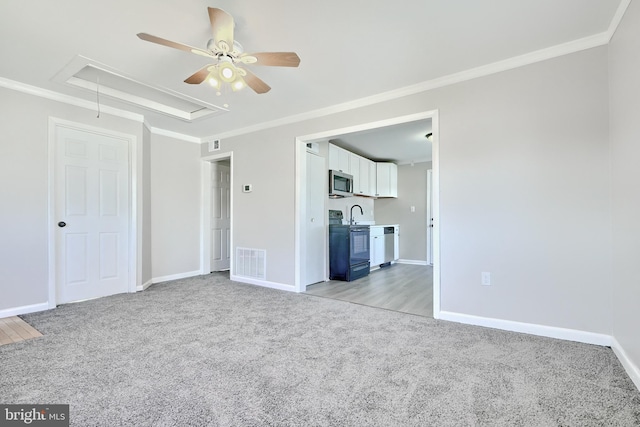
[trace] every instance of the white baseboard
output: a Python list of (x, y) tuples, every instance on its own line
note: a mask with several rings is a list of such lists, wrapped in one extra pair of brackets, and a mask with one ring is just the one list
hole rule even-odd
[(165, 276), (155, 277), (151, 279), (151, 284), (161, 283), (162, 282), (187, 278), (202, 275), (200, 270), (195, 271), (181, 273), (170, 275)]
[(421, 265), (425, 265), (424, 266), (428, 265), (427, 262), (428, 261), (419, 260), (399, 259), (395, 261), (395, 262), (399, 264)]
[(271, 282), (263, 280), (256, 279), (239, 276), (231, 275), (229, 280), (250, 284), (270, 288), (286, 291), (292, 292), (296, 292), (295, 286), (283, 284), (275, 282)]
[(0, 318), (10, 317), (25, 314), (42, 311), (49, 310), (50, 308), (48, 302), (44, 302), (46, 303), (42, 303), (16, 307), (0, 310)]
[(615, 337), (612, 337), (612, 342), (611, 347), (627, 373), (638, 390), (640, 391), (640, 368), (634, 364)]
[(149, 279), (148, 281), (140, 285), (136, 286), (136, 290), (137, 292), (146, 290), (147, 288), (153, 284), (153, 279)]
[(608, 335), (577, 330), (513, 321), (476, 316), (452, 312), (440, 311), (440, 320), (446, 320), (466, 324), (486, 327), (547, 337), (604, 346), (612, 346), (612, 337)]

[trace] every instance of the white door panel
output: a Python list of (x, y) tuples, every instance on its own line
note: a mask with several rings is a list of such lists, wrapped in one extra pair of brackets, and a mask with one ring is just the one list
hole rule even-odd
[(130, 204), (129, 141), (119, 138), (60, 126), (56, 128), (55, 151), (55, 221), (60, 225), (56, 229), (55, 243), (56, 263), (56, 282), (57, 302), (62, 303), (120, 293), (128, 291), (128, 279)]
[(230, 204), (230, 187), (231, 171), (229, 166), (221, 164), (218, 162), (212, 162), (211, 201), (211, 240), (212, 244), (211, 251), (211, 271), (218, 271), (230, 269), (230, 229), (231, 225)]
[(304, 256), (302, 268), (302, 277), (304, 286), (324, 281), (326, 273), (325, 260), (327, 233), (325, 223), (326, 212), (324, 202), (326, 195), (325, 179), (327, 175), (324, 158), (310, 153), (306, 153), (307, 176), (306, 181), (306, 201), (304, 223)]

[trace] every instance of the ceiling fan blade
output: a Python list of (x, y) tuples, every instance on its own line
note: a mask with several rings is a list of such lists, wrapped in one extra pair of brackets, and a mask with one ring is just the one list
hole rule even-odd
[[(271, 66), (296, 67), (300, 64), (300, 57), (294, 52), (261, 52), (240, 56), (240, 61), (248, 63), (255, 63), (256, 65)], [(251, 61), (250, 57), (256, 58), (256, 61)], [(242, 59), (247, 57), (247, 61)]]
[(208, 11), (212, 29), (213, 39), (217, 47), (221, 49), (224, 53), (233, 50), (234, 38), (234, 22), (233, 17), (223, 10), (221, 9), (208, 7)]
[(262, 94), (267, 92), (272, 88), (254, 74), (248, 70), (242, 69), (246, 73), (243, 77), (246, 84), (258, 94)]
[(206, 79), (210, 73), (210, 68), (214, 65), (210, 64), (209, 64), (198, 71), (183, 81), (186, 83), (191, 84), (199, 84), (206, 80)]
[(172, 41), (155, 36), (145, 33), (138, 33), (137, 35), (140, 39), (154, 43), (177, 49), (196, 54), (203, 56), (215, 58), (215, 56), (205, 50)]

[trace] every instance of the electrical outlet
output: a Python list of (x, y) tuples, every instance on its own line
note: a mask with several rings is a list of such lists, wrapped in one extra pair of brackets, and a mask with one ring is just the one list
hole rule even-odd
[(481, 284), (484, 286), (490, 286), (491, 284), (491, 276), (490, 272), (482, 272), (481, 275)]
[(416, 208), (414, 207), (416, 206), (411, 206), (410, 208), (410, 212), (413, 213), (415, 213)]

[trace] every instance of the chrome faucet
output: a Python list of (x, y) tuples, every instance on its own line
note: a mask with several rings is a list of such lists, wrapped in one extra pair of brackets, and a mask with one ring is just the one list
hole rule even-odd
[(361, 206), (356, 204), (357, 205), (353, 205), (350, 210), (350, 225), (352, 225), (354, 224), (353, 215), (353, 208), (356, 207), (360, 208), (361, 214), (362, 215), (364, 215), (363, 210)]

